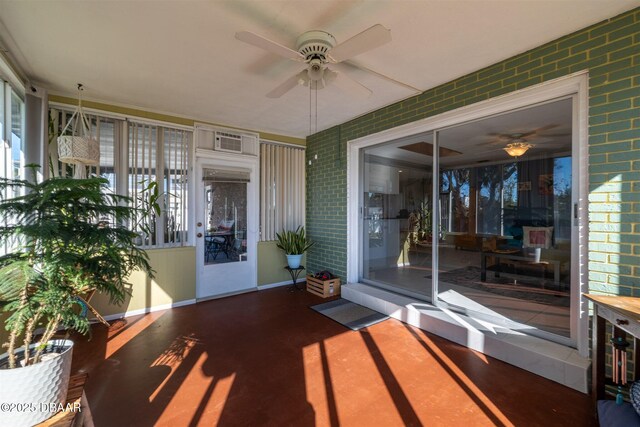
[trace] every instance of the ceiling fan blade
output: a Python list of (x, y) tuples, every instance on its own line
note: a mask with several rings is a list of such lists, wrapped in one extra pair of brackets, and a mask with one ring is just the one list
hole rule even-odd
[(349, 61), (333, 65), (343, 71), (348, 69), (351, 67), (359, 69), (370, 73), (378, 77), (388, 81), (395, 84), (399, 85), (416, 93), (421, 93), (422, 90), (405, 83), (399, 81), (369, 68), (365, 66), (354, 61)]
[(235, 38), (239, 40), (265, 50), (295, 61), (304, 61), (304, 56), (298, 52), (251, 32), (242, 31), (235, 34)]
[(503, 145), (504, 143), (503, 141), (499, 140), (492, 140), (490, 141), (482, 142), (477, 144), (477, 146), (490, 146)]
[(336, 62), (340, 62), (349, 59), (369, 50), (376, 48), (391, 41), (391, 35), (390, 31), (380, 24), (376, 24), (360, 33), (332, 48), (329, 52), (329, 56)]
[(525, 133), (520, 134), (519, 138), (524, 138), (535, 135), (540, 135), (540, 133), (550, 129), (552, 129), (559, 126), (560, 125), (554, 124), (550, 124), (530, 131)]
[(561, 133), (557, 134), (546, 134), (538, 135), (539, 138), (554, 138), (571, 136), (573, 134), (571, 133)]
[(265, 95), (269, 98), (278, 98), (280, 97), (300, 84), (301, 79), (303, 79), (306, 72), (306, 69), (298, 73), (297, 73), (286, 80), (281, 84)]
[(363, 85), (348, 76), (344, 73), (337, 73), (326, 68), (327, 79), (329, 82), (333, 82), (336, 86), (345, 91), (350, 92), (363, 97), (369, 97), (372, 93), (372, 91)]

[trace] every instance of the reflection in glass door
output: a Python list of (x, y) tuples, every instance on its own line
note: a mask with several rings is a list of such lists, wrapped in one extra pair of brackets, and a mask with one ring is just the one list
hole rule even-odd
[[(437, 304), (509, 327), (571, 345), (576, 344), (575, 313), (571, 308), (577, 283), (572, 270), (575, 234), (572, 205), (577, 202), (573, 153), (573, 98), (564, 98), (450, 127), (363, 148), (361, 165), (362, 249), (360, 280), (385, 288), (430, 300), (434, 288), (437, 293)], [(438, 158), (434, 159), (434, 146), (438, 147)], [(431, 270), (435, 259), (437, 273)], [(433, 243), (437, 243), (437, 253), (433, 252)]]
[(246, 235), (247, 225), (246, 218), (248, 173), (242, 172), (229, 172), (212, 169), (204, 169), (203, 187), (204, 193), (204, 216), (206, 223), (205, 243), (203, 248), (204, 252), (204, 261), (206, 265), (220, 263), (240, 262), (247, 261), (247, 244)]
[(363, 234), (363, 280), (410, 295), (414, 294), (430, 299), (432, 292), (432, 214), (433, 210), (432, 183), (432, 142), (429, 135), (417, 142), (392, 143), (364, 149), (363, 206), (362, 226)]
[(440, 223), (446, 237), (439, 242), (438, 261), (438, 299), (451, 307), (517, 329), (524, 329), (542, 336), (553, 335), (566, 344), (571, 342), (571, 259), (572, 153), (572, 99), (565, 99), (456, 126), (438, 132), (440, 148), (460, 152), (459, 156), (439, 157), (440, 192), (449, 202), (446, 210), (442, 209)]

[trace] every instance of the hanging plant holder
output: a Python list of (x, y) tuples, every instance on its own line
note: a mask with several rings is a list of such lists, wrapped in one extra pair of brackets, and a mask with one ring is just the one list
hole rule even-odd
[(59, 160), (65, 163), (78, 164), (88, 166), (98, 165), (100, 154), (98, 141), (89, 137), (79, 136), (60, 136), (58, 139), (58, 148)]
[[(83, 89), (81, 84), (78, 85), (79, 95), (79, 101), (76, 109), (58, 138), (57, 137), (59, 161), (77, 165), (81, 167), (86, 166), (95, 166), (99, 164), (100, 156), (99, 142), (91, 136), (91, 130), (90, 123), (83, 111), (80, 94)], [(75, 134), (73, 134), (74, 130), (69, 128), (75, 120)], [(71, 130), (72, 135), (64, 135), (69, 130)]]

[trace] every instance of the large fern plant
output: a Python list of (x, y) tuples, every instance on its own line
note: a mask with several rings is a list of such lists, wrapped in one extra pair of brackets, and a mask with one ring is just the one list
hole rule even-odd
[[(110, 193), (105, 178), (93, 177), (87, 179), (53, 178), (37, 183), (26, 180), (0, 179), (0, 195), (15, 194), (20, 196), (0, 198), (0, 248), (8, 248), (10, 252), (0, 257), (0, 307), (10, 315), (4, 324), (10, 336), (3, 346), (7, 349), (9, 369), (15, 367), (18, 358), (25, 358), (23, 364), (29, 365), (38, 362), (47, 342), (61, 326), (87, 334), (90, 326), (86, 316), (87, 309), (95, 311), (85, 299), (94, 292), (108, 294), (112, 303), (122, 303), (127, 293), (127, 277), (134, 269), (138, 268), (152, 275), (147, 254), (133, 244), (136, 234), (128, 229), (126, 225), (138, 223), (141, 212), (131, 205), (129, 198)], [(35, 340), (34, 331), (44, 329), (35, 350), (29, 351), (29, 345)], [(22, 345), (26, 350), (19, 357), (16, 350)]]
[(304, 226), (300, 226), (294, 231), (290, 230), (286, 230), (281, 233), (276, 233), (277, 239), (277, 247), (282, 250), (288, 255), (300, 255), (307, 251), (314, 243), (308, 240), (306, 236)]

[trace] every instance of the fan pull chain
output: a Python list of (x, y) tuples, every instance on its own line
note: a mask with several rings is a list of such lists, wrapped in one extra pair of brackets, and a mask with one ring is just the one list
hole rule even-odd
[(311, 82), (309, 82), (309, 101), (310, 99), (309, 108), (309, 133), (311, 136), (312, 132), (312, 91)]
[(612, 345), (612, 356), (613, 360), (612, 366), (613, 376), (612, 374), (613, 383), (617, 385), (618, 391), (616, 395), (616, 403), (620, 406), (623, 402), (622, 386), (627, 384), (627, 354), (626, 349), (631, 344), (622, 337), (618, 336), (619, 337), (612, 337), (610, 341)]

